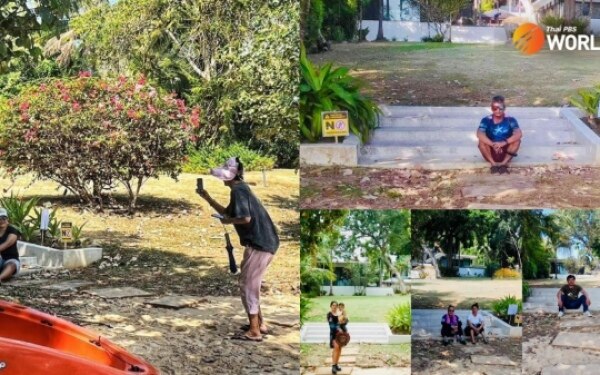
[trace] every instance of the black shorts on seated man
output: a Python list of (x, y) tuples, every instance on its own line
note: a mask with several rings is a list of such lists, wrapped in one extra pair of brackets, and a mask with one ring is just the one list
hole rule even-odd
[(19, 255), (17, 247), (17, 241), (20, 237), (20, 232), (15, 228), (9, 224), (7, 209), (0, 208), (0, 253), (1, 257), (0, 262), (0, 282), (7, 281), (19, 272), (20, 268), (20, 264)]

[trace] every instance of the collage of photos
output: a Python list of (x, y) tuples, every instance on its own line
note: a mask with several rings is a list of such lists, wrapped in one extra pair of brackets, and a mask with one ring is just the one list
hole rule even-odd
[(4, 0), (0, 2), (0, 375), (600, 375), (600, 41), (600, 0), (107, 0)]

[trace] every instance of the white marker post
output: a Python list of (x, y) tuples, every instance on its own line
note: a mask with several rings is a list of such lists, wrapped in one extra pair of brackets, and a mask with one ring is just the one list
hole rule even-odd
[(41, 234), (41, 244), (43, 247), (44, 243), (44, 239), (46, 231), (49, 229), (50, 211), (48, 208), (43, 208), (41, 212), (40, 228)]
[(514, 318), (514, 317), (518, 312), (518, 305), (516, 304), (510, 304), (508, 308), (507, 315), (509, 315), (509, 324)]

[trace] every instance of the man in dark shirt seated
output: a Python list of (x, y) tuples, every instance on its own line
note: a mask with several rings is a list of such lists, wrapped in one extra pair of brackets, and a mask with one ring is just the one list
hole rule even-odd
[(506, 107), (504, 97), (500, 96), (495, 96), (492, 100), (491, 108), (493, 113), (483, 118), (477, 131), (477, 135), (479, 142), (478, 146), (481, 153), (484, 158), (491, 166), (490, 170), (492, 174), (498, 173), (502, 174), (509, 173), (508, 169), (508, 165), (512, 158), (517, 156), (517, 152), (520, 146), (522, 134), (516, 119), (509, 116), (505, 116)]
[(17, 241), (20, 236), (20, 232), (9, 224), (7, 209), (0, 208), (0, 253), (1, 257), (0, 262), (0, 282), (7, 281), (19, 272), (20, 268), (19, 254), (17, 247)]
[(564, 309), (579, 309), (582, 305), (584, 315), (590, 317), (592, 316), (588, 309), (591, 304), (591, 301), (587, 292), (580, 286), (576, 284), (576, 279), (574, 275), (567, 275), (567, 283), (561, 287), (557, 294), (557, 301), (559, 309), (558, 317), (561, 318), (564, 314)]

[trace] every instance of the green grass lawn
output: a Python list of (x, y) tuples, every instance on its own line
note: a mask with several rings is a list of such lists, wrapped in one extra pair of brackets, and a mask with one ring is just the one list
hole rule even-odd
[(389, 42), (385, 43), (353, 43), (335, 44), (331, 51), (309, 56), (313, 61), (319, 64), (330, 61), (350, 68), (353, 75), (362, 78), (367, 84), (366, 92), (383, 104), (410, 105), (440, 105), (487, 106), (492, 96), (500, 94), (506, 96), (508, 106), (558, 106), (568, 103), (568, 97), (575, 94), (577, 89), (600, 84), (600, 74), (597, 51), (554, 51), (544, 50), (532, 56), (524, 56), (511, 45), (489, 45), (434, 43)]
[(346, 305), (346, 309), (350, 322), (380, 323), (387, 323), (386, 315), (395, 305), (407, 302), (410, 302), (410, 295), (395, 295), (391, 296), (376, 297), (374, 296), (324, 296), (311, 299), (312, 305), (306, 321), (311, 322), (326, 322), (326, 316), (330, 309), (329, 306), (332, 300), (342, 302)]

